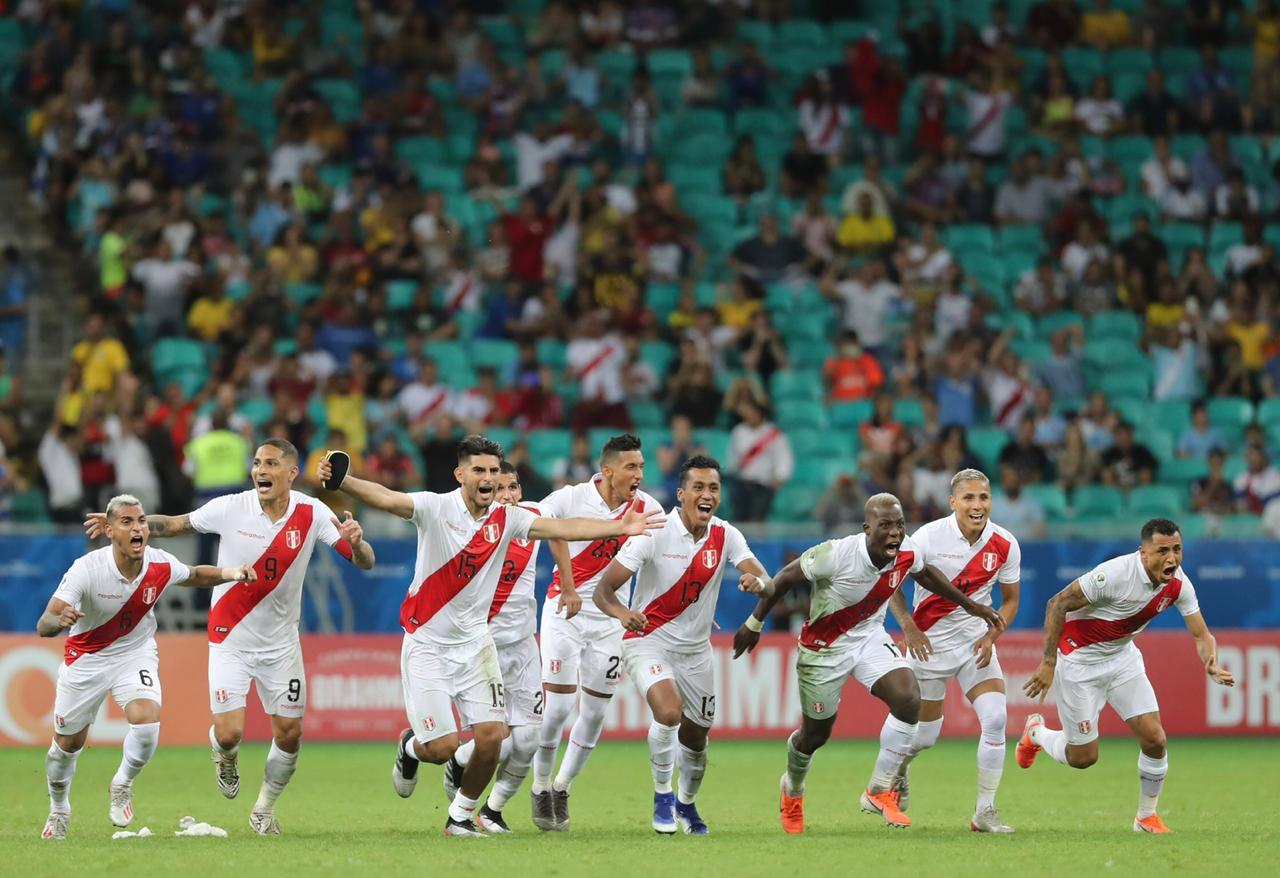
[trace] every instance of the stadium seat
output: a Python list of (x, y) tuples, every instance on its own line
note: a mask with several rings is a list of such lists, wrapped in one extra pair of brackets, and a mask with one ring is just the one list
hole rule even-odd
[(1047, 521), (1061, 520), (1067, 518), (1068, 508), (1067, 498), (1064, 492), (1058, 485), (1050, 483), (1026, 485), (1023, 489), (1023, 493), (1029, 498), (1036, 500), (1041, 505)]
[(923, 425), (925, 417), (923, 403), (918, 399), (912, 398), (896, 399), (893, 405), (893, 418), (905, 427), (917, 427)]
[(1170, 141), (1170, 149), (1173, 154), (1189, 163), (1193, 161), (1200, 153), (1204, 152), (1207, 146), (1207, 141), (1203, 136), (1196, 134), (1175, 134)]
[(795, 523), (813, 520), (813, 510), (820, 495), (812, 486), (792, 483), (783, 486), (775, 495), (769, 515), (770, 522)]
[(1076, 520), (1101, 519), (1112, 519), (1118, 517), (1124, 508), (1124, 496), (1117, 488), (1104, 485), (1086, 485), (1075, 488), (1071, 500), (1071, 517)]
[(1100, 312), (1092, 316), (1087, 324), (1086, 335), (1090, 342), (1106, 340), (1113, 341), (1136, 342), (1141, 338), (1143, 329), (1141, 320), (1130, 311), (1116, 310)]
[(1257, 422), (1265, 428), (1269, 429), (1280, 424), (1280, 397), (1271, 397), (1262, 400), (1258, 405), (1256, 413)]
[(151, 363), (154, 374), (160, 376), (181, 370), (205, 369), (207, 365), (205, 348), (198, 342), (189, 339), (165, 338), (157, 342), (151, 351)]
[(1159, 479), (1161, 483), (1184, 488), (1199, 479), (1206, 477), (1208, 473), (1208, 464), (1204, 458), (1174, 458), (1162, 462), (1159, 471)]
[(1151, 402), (1148, 411), (1148, 416), (1175, 436), (1179, 436), (1191, 424), (1190, 402), (1183, 400), (1163, 400)]
[(1168, 460), (1173, 459), (1177, 439), (1174, 435), (1157, 424), (1146, 421), (1136, 421), (1135, 441), (1146, 446), (1161, 463)]
[(1205, 243), (1204, 230), (1199, 226), (1188, 223), (1168, 223), (1158, 228), (1157, 234), (1169, 248), (1185, 249), (1191, 247), (1203, 247)]
[(1113, 76), (1123, 73), (1136, 73), (1143, 76), (1153, 68), (1155, 62), (1150, 52), (1144, 49), (1133, 47), (1121, 47), (1112, 50), (1104, 56), (1104, 62), (1107, 72)]
[(1007, 256), (1010, 252), (1017, 251), (1031, 252), (1038, 255), (1046, 250), (1046, 244), (1040, 227), (1035, 225), (1009, 225), (1001, 228), (997, 239), (998, 251)]
[(1212, 425), (1224, 428), (1237, 430), (1253, 422), (1255, 413), (1253, 403), (1244, 397), (1219, 396), (1210, 398), (1207, 403), (1207, 412), (1209, 420)]
[(832, 427), (856, 430), (866, 421), (870, 420), (874, 411), (872, 400), (858, 400), (856, 401), (840, 402), (832, 404), (829, 408)]
[(716, 459), (723, 466), (727, 466), (730, 442), (730, 431), (705, 428), (695, 431), (695, 440), (703, 445), (709, 455)]
[[(572, 440), (570, 431), (562, 429), (540, 429), (529, 432), (526, 437), (530, 460), (536, 461), (544, 471), (548, 471), (552, 463), (560, 459), (566, 458), (571, 454)], [(594, 454), (600, 449), (594, 448), (590, 452)]]
[(285, 293), (288, 298), (299, 305), (303, 305), (320, 297), (323, 293), (323, 286), (318, 283), (310, 283), (298, 282), (285, 284)]
[(498, 372), (500, 383), (508, 377), (507, 373), (515, 367), (519, 356), (518, 346), (514, 341), (491, 339), (480, 339), (471, 342), (470, 356), (472, 368), (492, 368)]
[(953, 253), (979, 251), (983, 253), (992, 253), (995, 249), (995, 238), (989, 225), (981, 224), (958, 224), (947, 227), (943, 233), (944, 242)]
[(801, 400), (784, 399), (777, 402), (777, 421), (784, 431), (789, 431), (793, 429), (813, 429), (822, 430), (827, 428), (827, 413), (821, 402)]
[(1223, 253), (1231, 247), (1243, 243), (1243, 225), (1238, 222), (1230, 222), (1218, 219), (1212, 226), (1210, 231), (1209, 246), (1211, 253), (1216, 254)]
[(824, 48), (827, 43), (827, 34), (822, 25), (817, 21), (805, 19), (783, 20), (778, 26), (774, 40), (776, 46), (782, 47), (814, 50)]
[(1128, 496), (1127, 512), (1132, 516), (1140, 518), (1152, 518), (1159, 517), (1176, 518), (1186, 508), (1186, 492), (1170, 485), (1141, 485), (1133, 488)]
[(1065, 327), (1084, 324), (1084, 316), (1078, 312), (1071, 310), (1060, 310), (1038, 318), (1036, 322), (1036, 334), (1040, 339), (1049, 340), (1055, 332)]
[(1069, 78), (1082, 93), (1088, 93), (1094, 78), (1104, 72), (1103, 59), (1101, 54), (1097, 49), (1081, 46), (1070, 46), (1062, 51), (1063, 65)]
[(400, 311), (410, 309), (419, 287), (418, 281), (408, 280), (393, 280), (386, 283), (387, 304), (388, 308), (393, 311)]
[(775, 401), (788, 400), (821, 400), (824, 390), (821, 373), (814, 371), (779, 370), (772, 375), (770, 382), (770, 393)]
[(977, 427), (967, 430), (966, 435), (968, 447), (981, 461), (987, 472), (995, 472), (998, 468), (998, 462), (1000, 453), (1010, 440), (1009, 432), (999, 427)]
[(661, 405), (652, 401), (637, 400), (628, 403), (628, 410), (636, 427), (644, 429), (663, 428), (667, 422), (666, 414)]
[(1151, 374), (1144, 374), (1128, 372), (1117, 373), (1111, 372), (1102, 376), (1100, 383), (1100, 389), (1112, 399), (1128, 396), (1139, 397), (1144, 399), (1149, 398), (1151, 389)]
[(425, 344), (424, 354), (436, 362), (441, 379), (447, 383), (452, 383), (454, 375), (470, 372), (471, 366), (470, 357), (465, 343), (454, 341), (436, 341)]
[(550, 367), (557, 372), (562, 371), (566, 364), (566, 344), (558, 339), (540, 339), (536, 345), (537, 358), (539, 363)]
[(262, 398), (251, 398), (246, 400), (238, 406), (237, 411), (252, 422), (256, 427), (260, 427), (268, 421), (274, 412), (275, 405), (270, 399)]
[(675, 355), (674, 348), (667, 342), (654, 340), (642, 342), (640, 346), (640, 359), (650, 365), (658, 376), (663, 379), (668, 373), (671, 362)]

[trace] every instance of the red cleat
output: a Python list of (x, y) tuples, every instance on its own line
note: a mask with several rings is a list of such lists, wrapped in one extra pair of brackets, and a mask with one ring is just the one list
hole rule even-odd
[(803, 807), (803, 795), (791, 796), (786, 793), (786, 777), (781, 780), (780, 801), (780, 819), (784, 832), (791, 834), (801, 834), (804, 830)]
[(1032, 740), (1031, 731), (1035, 728), (1044, 725), (1044, 716), (1038, 713), (1033, 713), (1028, 716), (1024, 730), (1015, 751), (1016, 763), (1022, 768), (1029, 768), (1033, 763), (1037, 755), (1043, 748)]
[(1153, 814), (1145, 818), (1135, 818), (1133, 828), (1135, 832), (1143, 832), (1157, 834), (1167, 834), (1172, 832), (1157, 814)]

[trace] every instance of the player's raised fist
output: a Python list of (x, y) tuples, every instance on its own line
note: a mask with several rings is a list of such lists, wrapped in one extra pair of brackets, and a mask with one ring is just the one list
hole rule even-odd
[(69, 605), (64, 607), (60, 614), (58, 619), (59, 625), (62, 629), (69, 629), (78, 621), (84, 617), (84, 613)]
[(665, 526), (666, 516), (660, 509), (646, 513), (639, 510), (633, 506), (627, 510), (621, 520), (624, 535), (631, 536), (645, 535), (650, 531), (658, 530)]
[(625, 630), (633, 632), (643, 632), (647, 624), (647, 617), (641, 612), (632, 610), (628, 610), (619, 618)]
[(766, 598), (773, 590), (768, 586), (758, 577), (752, 574), (747, 573), (743, 573), (740, 578), (738, 590)]
[(332, 475), (332, 466), (328, 459), (322, 457), (317, 466), (316, 480), (321, 483), (327, 481)]
[(84, 525), (87, 539), (95, 539), (105, 533), (106, 525), (106, 517), (105, 513), (97, 512), (91, 512), (86, 514)]
[(228, 581), (241, 582), (253, 582), (257, 580), (256, 570), (250, 565), (245, 565), (226, 570)]

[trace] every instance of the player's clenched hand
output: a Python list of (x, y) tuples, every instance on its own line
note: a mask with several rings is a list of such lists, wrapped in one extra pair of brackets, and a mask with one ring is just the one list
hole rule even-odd
[(759, 578), (753, 574), (743, 573), (740, 578), (739, 587), (740, 591), (750, 593), (762, 597), (768, 597), (773, 590), (768, 586)]
[(1042, 662), (1040, 665), (1023, 686), (1023, 691), (1028, 697), (1037, 698), (1042, 701), (1050, 689), (1054, 677), (1055, 665), (1049, 662)]
[(317, 468), (316, 479), (318, 483), (324, 483), (332, 474), (332, 466), (328, 459), (322, 457), (318, 464)]
[(563, 612), (566, 620), (571, 619), (580, 611), (583, 602), (581, 596), (573, 589), (562, 589), (559, 598), (556, 613)]
[(628, 536), (635, 536), (644, 535), (651, 531), (661, 529), (665, 524), (665, 515), (660, 509), (646, 513), (639, 510), (633, 505), (622, 517), (621, 522), (623, 533)]
[(979, 639), (975, 644), (973, 649), (973, 653), (978, 656), (976, 664), (978, 668), (985, 668), (990, 664), (993, 652), (994, 644), (993, 638), (988, 634)]
[(735, 659), (745, 653), (749, 653), (757, 646), (759, 639), (759, 633), (751, 630), (744, 625), (740, 627), (734, 635), (733, 644), (734, 649), (733, 658)]
[(58, 623), (61, 629), (69, 629), (78, 621), (86, 615), (72, 606), (68, 605), (63, 608), (58, 618)]
[(627, 609), (620, 618), (623, 626), (627, 631), (636, 632), (643, 632), (647, 624), (647, 618), (644, 613)]
[(345, 520), (340, 522), (336, 517), (331, 517), (332, 522), (343, 538), (355, 549), (363, 540), (363, 528), (354, 518), (350, 511), (344, 509)]
[(256, 570), (250, 565), (246, 565), (233, 568), (228, 568), (224, 573), (229, 574), (226, 581), (243, 582), (253, 582), (257, 580)]
[(1004, 631), (1007, 623), (1002, 615), (992, 607), (971, 602), (971, 606), (965, 607), (965, 611), (970, 615), (983, 619), (989, 625), (998, 632)]
[(97, 512), (86, 513), (84, 522), (84, 526), (87, 538), (91, 539), (95, 539), (104, 534), (106, 527), (106, 517), (105, 513)]
[(1234, 676), (1232, 672), (1218, 665), (1215, 655), (1211, 655), (1206, 662), (1206, 669), (1209, 677), (1215, 682), (1223, 686), (1233, 687), (1235, 682)]
[(913, 658), (919, 661), (927, 661), (934, 651), (930, 639), (917, 628), (912, 631), (904, 631), (905, 651)]

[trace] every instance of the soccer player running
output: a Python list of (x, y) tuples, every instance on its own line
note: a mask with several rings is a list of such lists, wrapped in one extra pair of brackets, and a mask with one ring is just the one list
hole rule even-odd
[[(497, 649), (488, 627), (488, 618), (510, 544), (516, 539), (586, 541), (639, 536), (664, 525), (661, 509), (629, 509), (620, 518), (603, 521), (580, 518), (554, 519), (519, 506), (494, 503), (504, 449), (496, 442), (475, 434), (460, 441), (455, 476), (461, 487), (445, 495), (428, 492), (402, 493), (348, 474), (339, 489), (368, 505), (413, 521), (419, 531), (415, 575), (401, 608), (400, 620), (405, 632), (400, 661), (410, 728), (402, 732), (392, 773), (393, 786), (402, 798), (413, 794), (420, 761), (444, 765), (459, 748), (458, 728), (452, 711), (456, 708), (464, 726), (470, 726), (475, 744), (443, 828), (446, 836), (487, 837), (473, 820), (474, 810), (499, 761), (502, 741), (508, 735), (503, 680)], [(318, 466), (318, 477), (324, 482), (333, 474), (327, 459)]]
[[(942, 725), (947, 681), (955, 677), (978, 718), (981, 729), (977, 753), (978, 773), (977, 803), (970, 824), (972, 831), (1006, 833), (1015, 831), (1001, 820), (994, 801), (1002, 774), (1006, 745), (1007, 710), (1004, 677), (994, 645), (1001, 630), (989, 627), (939, 595), (915, 589), (913, 613), (908, 613), (902, 591), (896, 591), (889, 604), (904, 633), (910, 666), (920, 686), (921, 702), (918, 730), (896, 780), (900, 809), (906, 813), (909, 803), (908, 766), (917, 755), (937, 742)], [(922, 526), (911, 538), (924, 560), (980, 605), (991, 606), (993, 589), (999, 583), (1002, 615), (1006, 628), (1017, 613), (1020, 582), (1020, 547), (1012, 533), (990, 521), (991, 489), (987, 476), (977, 469), (963, 469), (952, 477), (950, 503), (954, 514)]]
[[(756, 646), (764, 620), (781, 595), (806, 581), (812, 584), (809, 617), (801, 632), (797, 654), (797, 673), (803, 717), (801, 726), (787, 740), (787, 768), (781, 779), (780, 813), (784, 832), (803, 833), (803, 791), (813, 754), (828, 740), (834, 724), (844, 683), (851, 675), (888, 706), (891, 715), (881, 732), (879, 753), (868, 785), (860, 800), (863, 811), (880, 815), (889, 827), (904, 828), (912, 822), (900, 809), (893, 782), (916, 734), (921, 694), (915, 677), (882, 625), (889, 599), (907, 577), (995, 627), (1002, 628), (1005, 621), (993, 608), (976, 603), (926, 562), (905, 531), (906, 524), (900, 500), (885, 492), (870, 497), (865, 504), (863, 532), (812, 547), (778, 573), (772, 583), (760, 583), (764, 596), (734, 637), (734, 658)], [(744, 578), (743, 588), (755, 591), (757, 586)]]
[[(257, 573), (256, 582), (216, 587), (208, 619), (210, 704), (213, 716), (210, 738), (217, 783), (224, 797), (235, 798), (239, 790), (238, 748), (243, 736), (248, 690), (252, 681), (272, 728), (272, 742), (264, 767), (264, 779), (248, 822), (261, 835), (281, 834), (274, 806), (296, 770), (306, 703), (305, 673), (299, 631), (304, 576), (318, 539), (363, 570), (371, 569), (376, 558), (358, 522), (348, 512), (340, 523), (322, 502), (291, 489), (299, 473), (297, 449), (287, 439), (268, 438), (255, 451), (251, 467), (252, 489), (215, 498), (187, 515), (148, 517), (151, 537), (199, 533), (219, 534), (218, 562), (222, 567), (250, 564)], [(102, 525), (102, 514), (91, 514), (85, 523), (92, 538)]]
[(1140, 799), (1132, 829), (1139, 832), (1170, 833), (1156, 809), (1168, 769), (1165, 733), (1161, 725), (1155, 693), (1145, 672), (1144, 659), (1133, 640), (1157, 614), (1174, 605), (1181, 614), (1211, 681), (1233, 687), (1234, 675), (1217, 664), (1216, 643), (1201, 614), (1193, 585), (1182, 568), (1183, 542), (1177, 523), (1158, 517), (1143, 524), (1138, 550), (1101, 563), (1051, 598), (1046, 607), (1044, 660), (1023, 687), (1027, 696), (1042, 699), (1052, 688), (1063, 729), (1048, 729), (1041, 714), (1030, 714), (1015, 754), (1020, 767), (1029, 768), (1042, 749), (1057, 762), (1084, 770), (1098, 761), (1097, 724), (1104, 703), (1110, 704), (1139, 740)]
[(257, 573), (249, 566), (226, 569), (209, 566), (189, 567), (170, 554), (150, 547), (146, 514), (136, 496), (121, 493), (108, 502), (103, 530), (110, 543), (77, 559), (64, 576), (35, 627), (41, 637), (53, 637), (70, 630), (64, 649), (64, 663), (59, 667), (54, 708), (54, 736), (45, 761), (51, 809), (41, 834), (43, 839), (66, 839), (71, 814), (69, 793), (77, 759), (104, 698), (110, 691), (130, 725), (123, 744), (123, 758), (110, 784), (109, 818), (115, 826), (125, 827), (133, 820), (132, 785), (158, 746), (162, 699), (153, 610), (167, 586), (206, 587), (229, 581), (253, 583)]
[[(647, 701), (654, 717), (647, 735), (655, 789), (652, 826), (660, 834), (674, 834), (678, 826), (687, 834), (704, 835), (709, 832), (694, 803), (707, 766), (707, 737), (715, 715), (713, 659), (710, 637), (719, 589), (727, 567), (736, 566), (759, 594), (770, 580), (737, 528), (714, 515), (721, 503), (721, 471), (717, 460), (697, 454), (686, 461), (679, 474), (678, 507), (668, 516), (666, 526), (650, 539), (628, 541), (608, 567), (593, 593), (593, 602), (602, 612), (620, 621), (625, 630), (622, 648), (625, 670)], [(633, 603), (638, 609), (630, 609), (619, 600), (616, 591), (638, 575)], [(671, 784), (678, 742), (678, 800)]]
[[(535, 593), (536, 563), (541, 541), (514, 538), (508, 547), (494, 597), (488, 611), (489, 630), (497, 648), (498, 660), (503, 680), (507, 724), (511, 733), (502, 741), (496, 781), (486, 802), (476, 814), (475, 821), (480, 828), (491, 833), (511, 832), (501, 813), (527, 776), (538, 745), (538, 729), (542, 720), (544, 698), (540, 669), (540, 657), (536, 638), (537, 604)], [(494, 501), (505, 506), (520, 505), (541, 514), (538, 504), (522, 503), (522, 488), (515, 466), (505, 460), (501, 461)], [(444, 786), (448, 800), (453, 801), (475, 748), (474, 739), (461, 745), (445, 765)], [(562, 581), (557, 610), (572, 618), (582, 606), (572, 582)], [(567, 543), (552, 541), (553, 552), (561, 553), (555, 560), (562, 571), (569, 569)]]
[[(621, 679), (623, 629), (617, 620), (609, 617), (588, 600), (608, 565), (627, 542), (625, 536), (573, 541), (568, 548), (572, 561), (572, 577), (585, 603), (581, 612), (571, 619), (557, 614), (549, 600), (544, 603), (541, 622), (542, 677), (546, 694), (546, 707), (534, 762), (531, 791), (533, 823), (541, 830), (568, 831), (571, 823), (568, 806), (570, 785), (583, 768), (601, 736), (608, 704)], [(639, 489), (645, 471), (640, 439), (628, 433), (610, 438), (601, 449), (600, 470), (590, 481), (556, 490), (540, 503), (544, 515), (562, 518), (577, 516), (602, 520), (617, 520), (631, 511), (662, 510), (655, 499)], [(565, 726), (576, 705), (579, 714), (571, 729), (565, 755), (553, 782), (551, 776)], [(557, 595), (561, 587), (558, 573), (548, 590), (548, 599)], [(625, 603), (629, 595), (625, 593), (619, 598)]]

